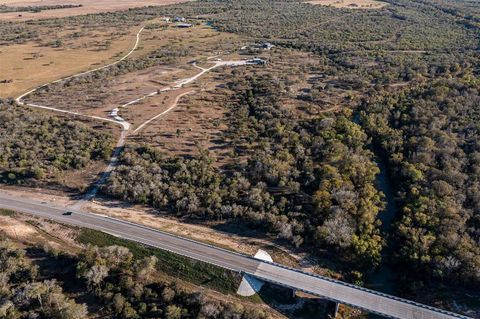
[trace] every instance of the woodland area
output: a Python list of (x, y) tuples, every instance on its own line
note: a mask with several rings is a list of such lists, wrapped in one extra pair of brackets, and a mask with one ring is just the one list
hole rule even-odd
[(439, 79), (432, 82), (414, 84), (407, 89), (380, 97), (362, 105), (362, 121), (384, 157), (388, 158), (388, 163), (393, 180), (399, 181), (399, 200), (401, 204), (402, 215), (395, 228), (398, 262), (420, 277), (427, 275), (459, 281), (469, 284), (480, 281), (480, 133), (479, 128), (480, 84), (478, 80), (470, 77), (450, 79)]
[(215, 167), (207, 152), (203, 151), (203, 156), (195, 159), (172, 158), (164, 156), (160, 152), (145, 146), (129, 146), (121, 157), (121, 164), (112, 175), (103, 190), (110, 195), (168, 210), (180, 216), (219, 220), (241, 218), (256, 226), (265, 228), (298, 246), (305, 242), (320, 247), (327, 245), (339, 251), (348, 260), (368, 267), (379, 262), (382, 243), (379, 233), (376, 216), (382, 206), (381, 197), (374, 184), (378, 169), (372, 161), (372, 153), (365, 148), (367, 137), (360, 127), (348, 119), (348, 112), (334, 117), (322, 117), (297, 123), (294, 115), (279, 104), (278, 89), (269, 77), (240, 79), (230, 84), (234, 92), (239, 92), (238, 102), (232, 106), (229, 121), (231, 129), (231, 139), (236, 151), (235, 158), (247, 157), (249, 161), (221, 170)]
[(94, 161), (106, 160), (110, 157), (114, 144), (112, 136), (93, 129), (82, 123), (65, 119), (26, 109), (4, 101), (0, 101), (0, 179), (1, 183), (18, 184), (51, 178), (67, 170), (83, 168)]
[[(138, 259), (126, 247), (112, 246), (103, 247), (89, 246), (78, 256), (42, 252), (43, 256), (63, 270), (51, 273), (46, 269), (39, 267), (25, 251), (6, 239), (0, 239), (0, 317), (7, 319), (36, 318), (63, 319), (82, 319), (87, 317), (128, 319), (145, 318), (166, 318), (170, 319), (191, 318), (221, 318), (260, 319), (268, 317), (261, 310), (245, 308), (242, 304), (229, 303), (213, 300), (200, 293), (188, 291), (162, 278), (160, 271), (162, 265), (155, 256)], [(88, 296), (88, 304), (79, 302), (72, 298), (72, 286), (67, 292), (63, 290), (65, 278), (58, 278), (61, 274), (74, 276), (68, 279), (76, 282), (73, 296)]]
[(0, 241), (0, 317), (9, 319), (24, 318), (30, 318), (34, 316), (41, 318), (53, 318), (76, 319), (84, 318), (87, 313), (86, 305), (76, 303), (73, 299), (69, 298), (63, 293), (63, 289), (55, 279), (47, 280), (39, 280), (39, 270), (26, 255), (24, 250), (20, 249), (3, 237)]
[[(338, 113), (300, 115), (282, 103), (283, 85), (289, 85), (269, 75), (234, 72), (224, 78), (229, 93), (225, 121), (230, 129), (222, 137), (231, 146), (234, 163), (220, 167), (205, 149), (196, 157), (171, 157), (147, 145), (128, 144), (121, 156), (120, 163), (103, 189), (104, 194), (124, 200), (148, 205), (184, 218), (225, 222), (238, 221), (321, 256), (332, 256), (347, 268), (369, 272), (386, 258), (391, 259), (399, 277), (423, 284), (434, 282), (451, 283), (463, 287), (477, 287), (480, 283), (480, 220), (479, 69), (480, 10), (474, 1), (417, 0), (386, 0), (390, 5), (378, 10), (352, 10), (310, 5), (295, 1), (235, 0), (203, 0), (170, 6), (132, 9), (127, 11), (21, 23), (0, 23), (0, 43), (42, 42), (38, 26), (59, 30), (67, 24), (85, 27), (117, 26), (130, 27), (155, 17), (179, 15), (210, 23), (216, 30), (239, 34), (254, 42), (268, 41), (283, 49), (301, 50), (315, 56), (336, 85), (350, 91), (350, 109), (342, 105)], [(31, 177), (39, 179), (58, 171), (85, 166), (91, 161), (107, 158), (111, 151), (112, 139), (75, 122), (28, 113), (12, 106), (1, 105), (0, 121), (8, 124), (0, 127), (0, 172), (3, 183)], [(65, 86), (98, 81), (106, 77), (174, 60), (177, 53), (163, 51), (120, 63), (114, 68), (67, 82)], [(379, 172), (378, 158), (386, 160), (390, 179), (395, 188), (395, 199), (400, 208), (389, 233), (382, 233), (379, 215), (384, 208), (383, 196), (376, 179)], [(321, 76), (308, 79), (313, 88), (300, 98), (315, 102), (333, 87), (324, 84)], [(122, 290), (108, 295), (122, 294), (123, 309), (139, 313), (143, 307)], [(115, 268), (116, 279), (126, 275), (120, 268)], [(87, 255), (82, 264), (95, 266)], [(35, 98), (48, 95), (48, 90), (43, 90)], [(186, 309), (202, 309), (195, 303)], [(393, 256), (384, 256), (387, 249), (394, 252)], [(54, 140), (51, 136), (52, 131), (60, 132)]]

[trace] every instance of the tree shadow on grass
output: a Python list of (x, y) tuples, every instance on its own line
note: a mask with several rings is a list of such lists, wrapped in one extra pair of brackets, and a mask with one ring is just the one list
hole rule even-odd
[(76, 273), (76, 257), (64, 254), (54, 255), (39, 247), (31, 246), (32, 247), (27, 247), (26, 252), (27, 257), (31, 258), (34, 264), (38, 267), (39, 273), (39, 279), (44, 280), (48, 280), (55, 279), (60, 285), (67, 296), (73, 298), (75, 302), (81, 304), (86, 303), (89, 313), (97, 313), (101, 308), (98, 299), (93, 293), (89, 292), (84, 281), (77, 278)]
[(316, 319), (331, 318), (335, 309), (335, 303), (329, 301), (325, 299), (320, 298), (303, 294), (294, 294), (291, 289), (278, 286), (268, 283), (266, 283), (257, 294), (260, 299), (265, 303), (288, 318), (295, 319)]

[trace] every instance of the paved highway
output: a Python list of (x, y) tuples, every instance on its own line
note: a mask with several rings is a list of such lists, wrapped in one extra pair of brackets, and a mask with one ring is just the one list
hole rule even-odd
[(277, 264), (263, 261), (244, 255), (176, 236), (143, 226), (97, 214), (80, 211), (75, 211), (69, 216), (64, 215), (66, 208), (40, 202), (25, 198), (19, 198), (0, 193), (0, 207), (50, 219), (65, 224), (99, 230), (122, 238), (138, 242), (185, 256), (237, 272), (250, 275), (262, 280), (298, 290), (334, 301), (364, 309), (370, 312), (393, 318), (418, 319), (443, 319), (462, 318), (467, 319), (467, 317), (377, 292), (335, 280), (311, 274)]

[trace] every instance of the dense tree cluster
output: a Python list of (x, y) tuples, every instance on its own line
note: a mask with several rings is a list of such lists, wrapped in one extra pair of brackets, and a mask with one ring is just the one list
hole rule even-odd
[[(89, 296), (95, 298), (84, 298), (88, 304), (80, 304), (68, 296), (72, 293), (72, 287), (65, 293), (62, 288), (64, 284), (55, 273), (45, 272), (44, 264), (40, 267), (34, 264), (31, 257), (27, 257), (26, 252), (8, 240), (0, 239), (0, 318), (11, 319), (37, 318), (60, 319), (83, 319), (91, 316), (95, 318), (114, 318), (123, 319), (158, 318), (172, 319), (191, 318), (215, 319), (219, 318), (264, 319), (269, 317), (261, 310), (248, 308), (239, 303), (218, 301), (201, 293), (188, 291), (173, 282), (166, 281), (161, 274), (162, 264), (155, 256), (149, 256), (142, 259), (135, 259), (129, 249), (119, 246), (110, 246), (99, 248), (95, 246), (88, 246), (79, 256), (62, 258), (61, 254), (57, 256), (44, 252), (46, 258), (57, 267), (61, 264), (65, 267), (72, 268), (78, 277), (74, 297)], [(88, 310), (87, 305), (92, 308), (92, 313)], [(40, 274), (46, 278), (39, 280)]]
[[(383, 241), (379, 233), (378, 211), (382, 208), (381, 197), (375, 186), (375, 179), (378, 169), (368, 148), (370, 135), (388, 161), (392, 179), (398, 188), (401, 211), (394, 229), (399, 272), (413, 269), (419, 278), (445, 278), (478, 283), (480, 276), (480, 236), (478, 176), (478, 80), (480, 11), (476, 2), (467, 0), (386, 0), (389, 5), (380, 10), (352, 10), (312, 5), (298, 1), (234, 0), (202, 0), (172, 6), (139, 8), (118, 12), (21, 23), (0, 23), (0, 42), (17, 43), (41, 38), (40, 26), (59, 31), (67, 24), (83, 28), (121, 26), (125, 28), (165, 15), (178, 15), (207, 20), (218, 30), (236, 33), (248, 37), (248, 41), (269, 41), (278, 46), (312, 52), (321, 67), (300, 72), (316, 75), (306, 80), (312, 87), (300, 97), (313, 103), (320, 103), (324, 95), (337, 93), (339, 87), (353, 105), (361, 95), (369, 101), (363, 105), (362, 128), (353, 122), (351, 113), (346, 110), (335, 115), (308, 118), (282, 105), (282, 93), (290, 84), (259, 75), (252, 79), (241, 74), (227, 85), (234, 94), (227, 119), (230, 129), (227, 136), (238, 162), (220, 170), (204, 151), (199, 158), (172, 158), (146, 146), (128, 146), (121, 158), (121, 164), (111, 177), (103, 192), (123, 199), (150, 205), (183, 216), (219, 220), (241, 220), (274, 233), (296, 245), (308, 244), (321, 251), (326, 247), (339, 252), (345, 259), (370, 265), (378, 262)], [(109, 77), (171, 61), (186, 53), (160, 50), (139, 59), (125, 61), (112, 68), (51, 86), (35, 95), (36, 99), (47, 98), (51, 91), (75, 89), (84, 85), (95, 86)], [(35, 174), (28, 154), (42, 154), (51, 149), (32, 142), (24, 148), (11, 144), (6, 154), (11, 154), (13, 149), (26, 150), (0, 161), (4, 180), (12, 171), (17, 179), (17, 171)], [(68, 165), (61, 169), (75, 166), (77, 161), (66, 155)], [(3, 139), (20, 141), (21, 134), (14, 140), (9, 130)], [(39, 163), (59, 163), (48, 156)], [(104, 145), (101, 138), (96, 138), (95, 145)], [(80, 149), (90, 151), (92, 143)], [(70, 145), (64, 137), (59, 143)], [(11, 125), (11, 132), (20, 132)], [(54, 143), (47, 137), (47, 145)]]
[[(325, 243), (329, 244), (357, 260), (378, 261), (382, 242), (378, 232), (379, 223), (376, 217), (382, 206), (380, 193), (375, 189), (375, 179), (378, 169), (372, 159), (372, 153), (366, 149), (368, 142), (367, 136), (358, 125), (349, 120), (349, 112), (298, 121), (298, 115), (282, 106), (279, 85), (268, 77), (248, 77), (243, 81), (233, 82), (230, 87), (237, 92), (244, 92), (238, 103), (234, 104), (230, 115), (231, 127), (231, 139), (240, 157), (246, 155), (249, 159), (243, 173), (251, 183), (267, 185), (268, 190), (281, 205), (280, 212), (291, 220), (292, 231), (299, 222), (306, 235), (306, 239), (320, 247)], [(282, 230), (289, 227), (287, 223)]]
[(11, 242), (1, 239), (0, 242), (0, 318), (10, 319), (33, 318), (74, 319), (83, 319), (87, 314), (87, 307), (83, 304), (78, 304), (72, 299), (65, 296), (59, 283), (54, 280), (39, 280), (37, 267), (33, 265), (30, 259), (25, 256), (25, 251), (15, 247)]
[(418, 76), (433, 76), (454, 72), (462, 65), (469, 65), (478, 59), (476, 52), (478, 45), (477, 37), (480, 25), (470, 23), (470, 10), (459, 5), (454, 15), (443, 7), (429, 1), (390, 0), (388, 6), (380, 10), (341, 10), (329, 7), (311, 5), (294, 1), (253, 1), (244, 1), (240, 4), (229, 3), (227, 10), (212, 17), (215, 26), (223, 31), (245, 34), (254, 38), (268, 40), (277, 45), (313, 52), (324, 59), (324, 63), (332, 68), (333, 73), (341, 76), (352, 77), (358, 85), (379, 84), (387, 84), (410, 80)]
[(400, 199), (402, 211), (397, 224), (396, 232), (400, 261), (419, 274), (429, 274), (436, 277), (460, 280), (466, 283), (480, 282), (480, 126), (480, 86), (478, 81), (472, 77), (450, 79), (443, 79), (425, 83), (420, 83), (398, 93), (387, 95), (364, 105), (363, 110), (363, 121), (368, 131), (375, 139), (376, 143), (388, 160), (393, 178), (399, 181)]
[(171, 283), (159, 281), (157, 268), (162, 269), (156, 257), (152, 256), (139, 260), (134, 260), (132, 254), (127, 248), (119, 246), (110, 246), (102, 248), (89, 247), (80, 258), (80, 262), (77, 264), (78, 276), (86, 281), (88, 288), (98, 297), (105, 306), (101, 314), (110, 318), (163, 318), (170, 319), (193, 318), (213, 318), (263, 319), (267, 317), (261, 310), (247, 309), (240, 304), (224, 303), (211, 300), (199, 293), (190, 293)]
[(378, 170), (372, 160), (372, 153), (364, 148), (368, 138), (358, 125), (350, 121), (347, 114), (301, 121), (279, 103), (278, 89), (274, 81), (268, 77), (255, 79), (250, 77), (244, 82), (231, 83), (232, 88), (241, 93), (236, 104), (232, 105), (230, 118), (231, 130), (230, 137), (239, 157), (249, 157), (247, 163), (240, 163), (224, 171), (214, 167), (212, 160), (205, 152), (200, 158), (188, 159), (165, 156), (150, 147), (128, 146), (121, 158), (121, 164), (112, 175), (103, 190), (110, 195), (168, 210), (182, 216), (193, 216), (217, 220), (241, 218), (261, 227), (266, 228), (298, 246), (305, 242), (318, 247), (329, 246), (336, 248), (345, 258), (369, 264), (379, 262), (382, 240), (379, 235), (377, 215), (382, 206), (381, 197), (374, 184)]
[(82, 168), (94, 161), (108, 159), (113, 149), (113, 140), (111, 136), (90, 128), (82, 123), (36, 112), (5, 103), (0, 103), (0, 156), (0, 182), (7, 183), (17, 183), (27, 179), (43, 179), (65, 170)]
[(13, 12), (39, 12), (47, 10), (65, 9), (82, 7), (82, 5), (75, 5), (69, 4), (67, 5), (52, 5), (30, 6), (14, 6), (0, 5), (0, 13)]
[[(466, 15), (453, 15), (430, 1), (390, 0), (388, 6), (381, 10), (339, 10), (335, 8), (308, 4), (295, 1), (277, 1), (273, 2), (257, 0), (248, 0), (241, 3), (230, 1), (221, 2), (227, 5), (228, 9), (223, 12), (216, 14), (213, 18), (215, 25), (222, 30), (231, 32), (247, 34), (254, 37), (275, 38), (278, 42), (322, 53), (334, 53), (357, 50), (375, 51), (410, 50), (456, 51), (460, 48), (465, 49), (474, 49), (478, 46), (475, 41), (475, 28), (464, 28)], [(439, 33), (439, 29), (448, 29), (449, 32)], [(421, 25), (422, 37), (417, 36)], [(210, 0), (203, 3), (212, 3), (216, 0)], [(469, 12), (465, 7), (463, 13)]]

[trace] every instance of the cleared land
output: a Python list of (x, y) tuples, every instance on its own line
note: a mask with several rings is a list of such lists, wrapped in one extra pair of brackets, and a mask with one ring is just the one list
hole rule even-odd
[(138, 142), (145, 142), (169, 154), (174, 155), (187, 156), (198, 155), (199, 149), (207, 149), (218, 165), (225, 164), (231, 156), (229, 153), (231, 149), (227, 144), (223, 137), (225, 132), (228, 128), (224, 121), (224, 117), (226, 112), (225, 108), (213, 101), (211, 95), (216, 92), (195, 92), (191, 95), (180, 98), (179, 104), (176, 109), (163, 117), (151, 123), (135, 136), (131, 140)]
[[(70, 85), (59, 84), (51, 87), (54, 92), (47, 91), (40, 93), (30, 98), (30, 102), (50, 106), (54, 106), (59, 109), (77, 112), (88, 115), (108, 117), (112, 109), (146, 95), (158, 89), (165, 87), (164, 83), (168, 83), (168, 79), (177, 78), (177, 74), (189, 74), (188, 70), (176, 69), (163, 66), (157, 66), (145, 70), (133, 72), (124, 75), (118, 76), (113, 79), (100, 83), (95, 82), (77, 83)], [(165, 95), (152, 97), (130, 106), (129, 109), (138, 109), (146, 106), (148, 110), (151, 103), (157, 103), (163, 106), (164, 97), (169, 95), (167, 92)], [(147, 119), (150, 114), (148, 112), (137, 121), (141, 121)], [(122, 114), (128, 113), (128, 110), (121, 109)], [(141, 124), (134, 121), (131, 124)], [(124, 118), (130, 118), (127, 114)], [(81, 78), (78, 82), (82, 82)], [(77, 94), (81, 92), (85, 94)], [(68, 97), (67, 101), (64, 97)]]
[[(114, 75), (108, 70), (98, 79), (90, 76), (53, 84), (26, 98), (29, 103), (44, 105), (88, 115), (110, 117), (112, 109), (119, 107), (119, 115), (132, 125), (132, 131), (136, 130), (139, 126), (178, 103), (181, 107), (173, 109), (171, 114), (167, 114), (165, 119), (153, 120), (138, 131), (138, 135), (132, 136), (133, 140), (160, 146), (154, 136), (171, 136), (172, 132), (179, 136), (188, 131), (186, 144), (190, 145), (187, 153), (191, 154), (197, 150), (196, 141), (202, 141), (201, 136), (208, 134), (210, 138), (218, 140), (222, 136), (219, 130), (220, 121), (226, 110), (219, 105), (199, 105), (199, 111), (196, 101), (186, 94), (202, 94), (202, 99), (208, 99), (209, 93), (204, 93), (205, 90), (213, 90), (216, 86), (224, 84), (223, 74), (230, 68), (220, 68), (211, 73), (207, 73), (185, 88), (167, 91), (132, 104), (127, 103), (172, 86), (180, 80), (194, 76), (202, 70), (190, 63), (197, 60), (199, 66), (212, 67), (214, 62), (206, 59), (214, 53), (222, 54), (223, 59), (241, 59), (235, 52), (242, 42), (239, 37), (220, 33), (208, 27), (200, 25), (190, 29), (180, 29), (163, 24), (163, 27), (154, 29), (148, 28), (142, 32), (139, 48), (128, 59), (138, 70)], [(154, 66), (143, 68), (144, 62), (137, 62), (151, 60), (152, 55), (157, 57)], [(200, 126), (206, 130), (199, 132), (198, 121), (203, 122)], [(167, 127), (157, 127), (166, 123)], [(210, 143), (207, 148), (215, 146)], [(205, 116), (197, 117), (204, 112)], [(166, 151), (172, 150), (167, 146)]]
[(380, 1), (372, 0), (314, 0), (306, 2), (316, 5), (332, 6), (336, 8), (361, 9), (379, 9), (384, 7), (388, 4)]
[[(139, 27), (128, 29), (126, 35), (115, 35), (115, 29), (110, 29), (93, 32), (87, 32), (81, 37), (73, 39), (62, 47), (58, 48), (47, 46), (42, 46), (34, 42), (4, 46), (0, 48), (0, 82), (0, 98), (12, 98), (30, 89), (45, 83), (88, 69), (106, 64), (129, 49), (135, 41), (135, 35)], [(81, 31), (76, 29), (68, 31), (72, 33)]]
[(156, 6), (166, 5), (190, 1), (188, 0), (98, 0), (65, 0), (61, 1), (55, 0), (29, 0), (25, 1), (19, 0), (0, 0), (0, 5), (14, 6), (18, 7), (33, 6), (62, 5), (83, 5), (80, 7), (50, 10), (45, 10), (38, 12), (18, 12), (0, 13), (0, 20), (21, 21), (35, 19), (60, 18), (63, 17), (88, 14), (96, 13), (117, 11), (135, 7)]
[[(259, 77), (269, 74), (282, 83), (282, 103), (302, 117), (310, 117), (326, 111), (335, 111), (343, 104), (348, 104), (354, 91), (340, 86), (338, 77), (325, 76), (319, 61), (309, 54), (280, 48), (259, 51), (239, 50), (246, 42), (242, 37), (218, 32), (202, 24), (188, 29), (180, 29), (165, 23), (152, 21), (141, 34), (139, 48), (127, 59), (141, 69), (119, 74), (105, 74), (98, 78), (77, 79), (71, 83), (61, 82), (40, 90), (27, 98), (28, 102), (101, 117), (110, 117), (112, 109), (119, 107), (119, 115), (133, 126), (130, 140), (156, 147), (169, 154), (189, 157), (197, 155), (200, 149), (208, 150), (218, 166), (231, 163), (233, 150), (225, 138), (228, 127), (226, 117), (229, 110), (227, 106), (235, 99), (235, 92), (228, 88), (228, 83), (235, 82), (238, 75)], [(191, 64), (197, 60), (197, 65), (206, 68), (212, 66), (216, 59), (231, 60), (249, 59), (253, 56), (261, 56), (271, 62), (267, 66), (261, 67), (220, 68), (205, 74), (186, 88), (162, 93), (122, 107), (129, 102), (170, 86), (177, 81), (198, 74), (199, 70)], [(151, 56), (158, 57), (154, 66), (143, 68), (140, 62)], [(136, 131), (139, 126), (173, 106), (178, 105), (168, 113), (150, 122), (140, 130)], [(329, 91), (321, 89), (328, 85)]]
[[(173, 109), (180, 102), (182, 97), (195, 91), (199, 91), (197, 83), (190, 84), (193, 88), (182, 88), (164, 92), (155, 96), (150, 96), (154, 92), (173, 86), (184, 80), (196, 75), (201, 71), (191, 63), (199, 58), (199, 65), (212, 66), (213, 62), (205, 63), (206, 59), (212, 51), (222, 53), (236, 47), (237, 37), (218, 33), (210, 28), (200, 25), (191, 29), (180, 29), (165, 23), (159, 28), (147, 28), (141, 35), (141, 44), (127, 61), (128, 70), (109, 68), (102, 70), (99, 79), (91, 73), (50, 85), (25, 98), (31, 103), (91, 116), (98, 116), (111, 119), (113, 109), (119, 108), (119, 114), (132, 124), (132, 129), (136, 129), (145, 122), (154, 119), (167, 110)], [(127, 38), (127, 47), (103, 63), (95, 63), (87, 67), (81, 67), (80, 71), (96, 68), (113, 61), (124, 55), (131, 47), (140, 26), (131, 27), (132, 32), (123, 37), (110, 28), (102, 28), (103, 41), (97, 40), (98, 44), (110, 41), (112, 37)], [(73, 171), (60, 177), (62, 185), (75, 189), (84, 189), (87, 181), (91, 182), (96, 179), (101, 167), (89, 167), (90, 174), (86, 176), (85, 172)], [(29, 89), (49, 81), (39, 79), (48, 76), (50, 80), (60, 77), (49, 74), (33, 79), (36, 84), (17, 86), (22, 82), (10, 79), (1, 81), (3, 85), (15, 88), (15, 94), (11, 93), (5, 97), (15, 97)], [(89, 40), (86, 32), (75, 41), (66, 43), (64, 47), (57, 49), (59, 57), (78, 68), (76, 59), (69, 59), (66, 54), (79, 48), (81, 42)], [(21, 43), (5, 47), (11, 50), (34, 42)], [(103, 130), (106, 123), (93, 124), (98, 129)], [(149, 97), (133, 104), (129, 103), (144, 96)], [(61, 77), (69, 75), (75, 72), (66, 72)], [(51, 67), (52, 72), (58, 69)], [(33, 62), (34, 68), (39, 66)], [(24, 76), (29, 79), (29, 73)], [(20, 91), (19, 87), (25, 87)]]

